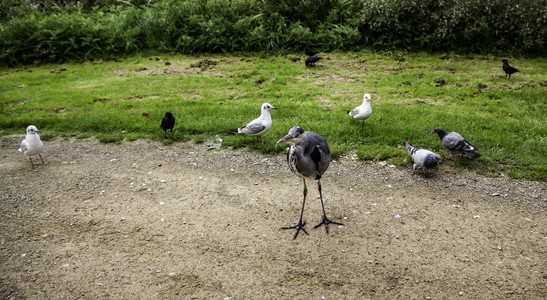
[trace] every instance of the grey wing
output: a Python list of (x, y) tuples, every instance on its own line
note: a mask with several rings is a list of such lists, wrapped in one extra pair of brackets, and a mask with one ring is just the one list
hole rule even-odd
[(266, 128), (264, 125), (254, 123), (256, 124), (249, 124), (243, 128), (241, 129), (245, 132), (251, 134), (257, 134), (264, 130)]
[(357, 106), (356, 108), (355, 108), (352, 110), (347, 113), (352, 117), (354, 117), (359, 114), (359, 111)]
[(459, 151), (471, 151), (476, 149), (470, 144), (470, 143), (465, 140), (461, 140), (454, 146), (454, 150)]
[(457, 133), (453, 132), (449, 132), (443, 139), (442, 142), (445, 147), (449, 150), (454, 151), (460, 151), (462, 150), (458, 150), (461, 146), (462, 140), (463, 142), (465, 141), (462, 136)]

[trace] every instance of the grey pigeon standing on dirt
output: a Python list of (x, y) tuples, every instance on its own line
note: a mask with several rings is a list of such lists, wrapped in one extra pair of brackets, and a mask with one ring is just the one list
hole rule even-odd
[(511, 78), (511, 74), (518, 72), (519, 72), (519, 70), (509, 65), (508, 60), (506, 59), (502, 59), (503, 65), (502, 67), (504, 71), (506, 74), (506, 79), (508, 75), (510, 79)]
[[(434, 129), (433, 133), (437, 133), (442, 142), (443, 146), (454, 155), (455, 154), (465, 154), (471, 159), (475, 159), (480, 157), (482, 155), (476, 151), (477, 149), (462, 137), (459, 133), (455, 132), (447, 132), (442, 129), (438, 127)], [(452, 157), (447, 158), (451, 159)]]
[(164, 136), (166, 139), (166, 131), (169, 130), (171, 131), (173, 137), (174, 137), (173, 130), (175, 123), (175, 119), (171, 112), (169, 111), (168, 110), (165, 114), (165, 115), (162, 120), (160, 127), (164, 130)]
[(322, 57), (314, 56), (309, 56), (305, 61), (306, 68), (307, 67), (311, 67), (315, 66), (315, 63), (321, 59), (322, 59)]
[(29, 125), (26, 130), (26, 139), (21, 142), (20, 147), (18, 151), (22, 152), (24, 155), (28, 156), (31, 162), (32, 168), (34, 165), (31, 156), (38, 155), (44, 165), (44, 161), (40, 153), (43, 151), (43, 144), (38, 134), (42, 132), (33, 125)]
[(417, 173), (416, 169), (420, 168), (424, 171), (424, 175), (429, 175), (428, 170), (434, 168), (437, 164), (441, 162), (441, 157), (437, 154), (428, 150), (422, 149), (418, 147), (415, 147), (407, 141), (403, 142), (403, 143), (414, 162), (413, 167), (413, 174)]

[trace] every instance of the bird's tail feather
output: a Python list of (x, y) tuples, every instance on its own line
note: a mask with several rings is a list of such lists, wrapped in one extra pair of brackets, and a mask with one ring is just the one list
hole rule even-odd
[(481, 157), (482, 155), (478, 152), (474, 150), (470, 151), (466, 151), (465, 154), (471, 159), (475, 159)]

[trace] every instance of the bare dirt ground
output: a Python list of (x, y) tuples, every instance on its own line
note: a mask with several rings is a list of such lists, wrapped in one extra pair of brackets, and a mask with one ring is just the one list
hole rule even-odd
[(0, 230), (0, 299), (376, 299), (545, 299), (547, 292), (547, 183), (502, 178), (486, 178), (467, 171), (454, 171), (442, 166), (429, 178), (411, 175), (411, 168), (396, 168), (380, 162), (360, 162), (350, 155), (332, 163), (322, 181), (327, 213), (332, 220), (342, 222), (345, 226), (333, 226), (327, 236), (324, 228), (312, 229), (321, 219), (321, 208), (315, 183), (308, 181), (309, 193), (305, 215), (309, 236), (301, 233), (293, 242), (293, 231), (279, 229), (298, 222), (302, 196), (302, 181), (290, 172), (282, 155), (272, 156), (233, 150), (207, 151), (205, 144), (177, 143), (167, 146), (153, 142), (139, 141), (117, 145), (96, 143), (92, 141), (56, 140), (45, 142), (45, 164), (31, 168), (28, 158), (17, 152), (18, 139), (1, 139), (0, 144)]

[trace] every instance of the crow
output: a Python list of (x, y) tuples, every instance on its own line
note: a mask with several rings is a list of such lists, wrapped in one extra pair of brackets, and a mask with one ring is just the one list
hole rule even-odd
[(503, 65), (502, 67), (504, 71), (506, 74), (506, 79), (508, 74), (509, 78), (511, 78), (511, 74), (518, 72), (519, 72), (519, 70), (509, 65), (508, 60), (506, 59), (502, 59)]
[(310, 58), (310, 56), (314, 56), (320, 52), (318, 52), (314, 51), (309, 48), (310, 47), (305, 47), (305, 54), (309, 56)]
[(165, 115), (162, 120), (160, 127), (164, 130), (164, 136), (166, 139), (166, 131), (169, 130), (170, 130), (174, 138), (173, 130), (175, 123), (175, 119), (171, 112), (169, 111), (168, 110), (165, 114)]
[(306, 68), (307, 67), (311, 67), (315, 65), (315, 61), (316, 62), (323, 58), (322, 57), (314, 56), (309, 56), (305, 61)]

